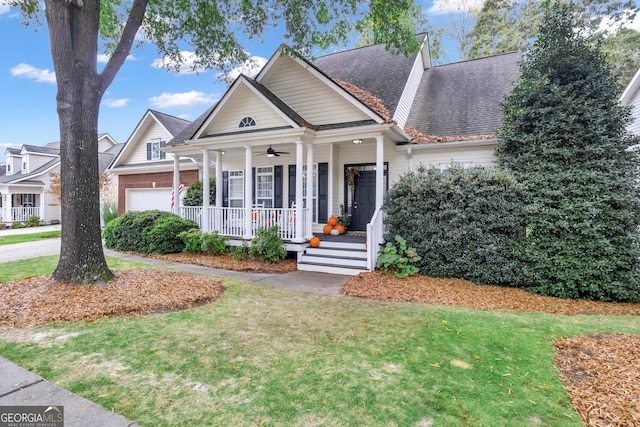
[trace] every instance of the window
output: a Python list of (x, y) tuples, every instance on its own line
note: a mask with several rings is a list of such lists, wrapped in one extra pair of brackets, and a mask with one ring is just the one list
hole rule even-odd
[(6, 165), (6, 172), (9, 173), (11, 172), (11, 165), (12, 164), (8, 163)]
[(166, 153), (160, 150), (165, 145), (165, 141), (159, 140), (155, 140), (147, 143), (147, 160), (160, 160), (166, 158)]
[(155, 142), (151, 142), (151, 159), (154, 160), (159, 160), (160, 158), (160, 141), (153, 141)]
[(265, 208), (269, 208), (273, 207), (274, 184), (273, 171), (272, 165), (267, 167), (256, 167), (256, 181), (255, 185), (256, 189), (256, 203), (259, 204), (264, 205)]
[(240, 122), (238, 127), (241, 128), (249, 127), (253, 127), (257, 126), (257, 124), (254, 118), (247, 116), (248, 117), (244, 117)]
[(27, 161), (25, 160), (23, 160), (22, 165), (22, 172), (25, 173), (27, 172)]
[[(317, 203), (317, 164), (313, 165), (312, 185), (313, 191), (312, 198), (313, 222), (317, 222), (317, 210), (318, 212)], [(307, 198), (307, 165), (306, 162), (303, 166), (303, 199), (304, 207), (308, 207)]]
[(244, 171), (229, 171), (229, 207), (244, 207)]

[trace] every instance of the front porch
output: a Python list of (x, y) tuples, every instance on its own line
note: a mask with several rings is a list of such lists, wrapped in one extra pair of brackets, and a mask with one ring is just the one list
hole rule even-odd
[(31, 217), (37, 217), (43, 221), (45, 216), (44, 207), (44, 193), (12, 193), (8, 191), (0, 193), (0, 222), (10, 225), (14, 223), (27, 223)]

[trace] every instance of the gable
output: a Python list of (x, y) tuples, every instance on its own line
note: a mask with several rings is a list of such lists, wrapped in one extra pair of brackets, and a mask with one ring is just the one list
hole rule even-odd
[(361, 107), (356, 105), (357, 101), (349, 99), (338, 91), (342, 90), (338, 86), (331, 87), (317, 75), (313, 73), (292, 58), (286, 55), (279, 56), (269, 71), (259, 82), (272, 92), (280, 99), (308, 122), (318, 126), (332, 124), (363, 121), (372, 119), (372, 115), (365, 112)]
[[(123, 150), (114, 167), (125, 165), (140, 164), (148, 163), (147, 156), (147, 143), (154, 141), (163, 141), (167, 142), (173, 137), (167, 130), (152, 117), (147, 116), (142, 126), (136, 131)], [(172, 155), (167, 154), (167, 159), (172, 158)]]
[[(233, 90), (220, 108), (206, 126), (200, 131), (200, 135), (205, 136), (210, 136), (250, 130), (262, 130), (292, 126), (291, 121), (286, 119), (281, 112), (275, 109), (273, 105), (257, 94), (242, 81)], [(255, 122), (256, 126), (242, 127), (239, 126), (242, 120), (250, 116)]]

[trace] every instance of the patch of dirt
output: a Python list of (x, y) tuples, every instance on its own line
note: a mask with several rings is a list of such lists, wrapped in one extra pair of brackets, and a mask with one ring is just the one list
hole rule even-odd
[[(165, 260), (173, 263), (192, 264), (204, 266), (212, 268), (247, 272), (274, 273), (285, 273), (297, 270), (297, 264), (295, 260), (291, 259), (284, 259), (278, 263), (269, 263), (250, 257), (240, 260), (235, 259), (232, 254), (228, 253), (216, 256), (201, 254), (174, 253), (170, 254), (157, 254), (149, 255), (148, 257)], [(137, 255), (145, 255), (135, 253)]]
[(50, 276), (39, 276), (11, 282), (0, 283), (0, 323), (15, 326), (33, 325), (61, 321), (95, 320), (100, 318), (114, 316), (138, 316), (157, 312), (172, 311), (189, 308), (215, 301), (222, 295), (225, 289), (219, 280), (210, 277), (195, 275), (190, 273), (155, 270), (114, 270), (115, 277), (104, 286), (88, 285), (81, 286), (55, 282)]
[(560, 376), (569, 392), (573, 406), (580, 415), (586, 426), (640, 426), (640, 335), (595, 335), (587, 337), (576, 337), (555, 341), (557, 351), (556, 362), (560, 372)]
[[(640, 335), (619, 334), (569, 338), (556, 341), (556, 363), (573, 405), (586, 426), (615, 426), (619, 427), (640, 426)], [(415, 302), (467, 307), (488, 310), (504, 309), (567, 315), (591, 314), (610, 315), (640, 315), (640, 304), (610, 303), (562, 299), (542, 296), (519, 289), (494, 286), (479, 286), (465, 280), (434, 278), (416, 275), (402, 279), (378, 272), (360, 274), (349, 280), (341, 290), (342, 294), (361, 298), (403, 302)]]
[(463, 306), (477, 309), (494, 310), (500, 309), (568, 315), (590, 314), (613, 315), (640, 315), (640, 303), (613, 303), (579, 300), (571, 300), (542, 296), (520, 289), (486, 285), (480, 286), (466, 280), (452, 278), (435, 278), (417, 275), (400, 279), (393, 275), (388, 275), (378, 271), (369, 273), (361, 273), (348, 281), (340, 291), (344, 295), (369, 299), (403, 302), (415, 302), (453, 306)]

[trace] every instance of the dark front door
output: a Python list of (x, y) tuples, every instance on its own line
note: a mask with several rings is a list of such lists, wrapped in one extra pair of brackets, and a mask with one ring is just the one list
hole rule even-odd
[(371, 219), (375, 211), (376, 179), (376, 170), (361, 170), (354, 180), (354, 188), (348, 190), (353, 191), (353, 196), (351, 206), (351, 220), (348, 229), (352, 231), (366, 231), (366, 226)]

